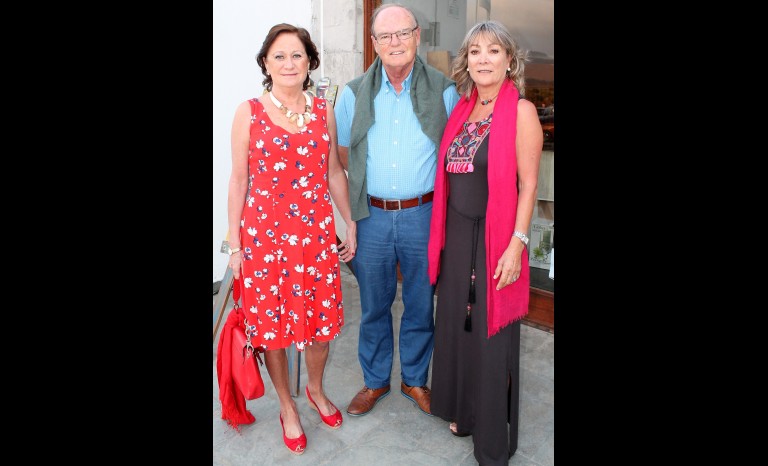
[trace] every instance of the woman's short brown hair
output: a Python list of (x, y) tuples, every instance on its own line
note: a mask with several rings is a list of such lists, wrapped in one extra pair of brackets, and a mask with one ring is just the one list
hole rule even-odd
[[(258, 64), (265, 78), (262, 82), (267, 91), (271, 91), (273, 83), (271, 76), (267, 74), (265, 60), (268, 50), (280, 34), (285, 33), (295, 33), (304, 46), (309, 60), (309, 72), (318, 68), (320, 64), (319, 53), (306, 28), (297, 27), (286, 23), (281, 23), (272, 27), (268, 33), (256, 58)], [(308, 73), (307, 77), (303, 84), (303, 90), (306, 90), (314, 84)]]

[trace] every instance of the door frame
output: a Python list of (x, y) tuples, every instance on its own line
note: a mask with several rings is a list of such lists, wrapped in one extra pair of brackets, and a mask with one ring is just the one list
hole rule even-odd
[[(364, 44), (364, 51), (363, 55), (364, 59), (364, 66), (362, 71), (364, 72), (368, 69), (375, 59), (376, 53), (371, 40), (370, 41), (371, 34), (370, 19), (364, 20), (363, 30)], [(363, 0), (363, 18), (371, 18), (374, 10), (381, 5), (382, 0)]]

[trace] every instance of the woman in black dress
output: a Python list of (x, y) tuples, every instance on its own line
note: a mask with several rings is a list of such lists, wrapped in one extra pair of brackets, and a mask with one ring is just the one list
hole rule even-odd
[(482, 465), (506, 465), (517, 449), (519, 410), (519, 370), (520, 322), (527, 312), (530, 285), (526, 234), (529, 228), (536, 199), (538, 173), (543, 137), (535, 106), (524, 98), (524, 68), (527, 52), (520, 50), (504, 26), (494, 20), (477, 24), (468, 32), (453, 64), (452, 76), (462, 97), (449, 118), (440, 148), (429, 244), (430, 281), (438, 286), (432, 378), (432, 414), (447, 420), (455, 436), (473, 435), (474, 457)]

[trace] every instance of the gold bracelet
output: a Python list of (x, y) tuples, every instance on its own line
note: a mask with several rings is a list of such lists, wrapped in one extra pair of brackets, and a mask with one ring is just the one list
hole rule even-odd
[(241, 251), (241, 247), (236, 247), (238, 248), (230, 249), (229, 254), (230, 256), (235, 254), (236, 253)]

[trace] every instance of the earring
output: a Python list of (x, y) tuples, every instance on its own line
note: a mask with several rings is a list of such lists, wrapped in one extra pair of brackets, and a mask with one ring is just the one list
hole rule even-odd
[(508, 67), (507, 71), (510, 72), (511, 71), (511, 67)]
[(270, 75), (271, 74), (267, 71), (266, 73), (268, 77)]
[(468, 73), (470, 71), (468, 67), (466, 70)]

